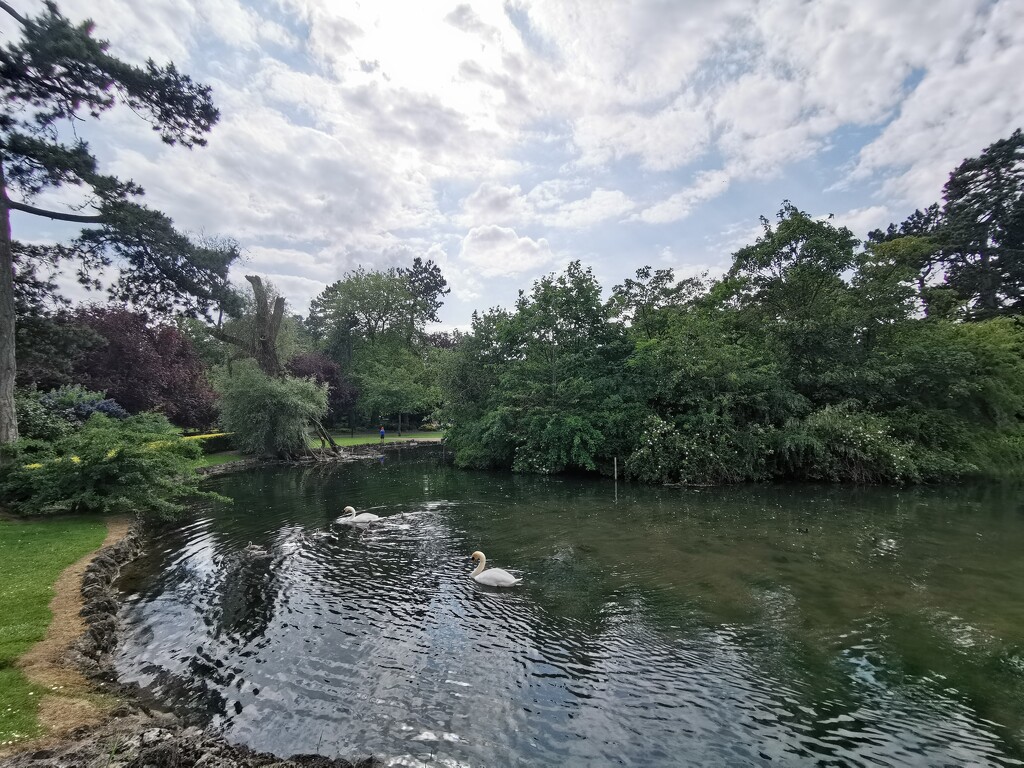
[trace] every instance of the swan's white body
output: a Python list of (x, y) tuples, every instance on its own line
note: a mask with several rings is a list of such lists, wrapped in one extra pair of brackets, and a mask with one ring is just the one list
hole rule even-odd
[(480, 561), (477, 567), (470, 576), (478, 583), (489, 586), (502, 587), (508, 587), (520, 583), (523, 579), (514, 577), (511, 573), (499, 568), (494, 568), (486, 569), (486, 557), (482, 552), (477, 551), (472, 554), (472, 559)]
[(357, 515), (355, 509), (350, 506), (346, 506), (343, 510), (347, 516), (340, 518), (338, 522), (350, 524), (353, 523), (368, 523), (377, 521), (381, 518), (375, 514), (367, 513), (361, 513)]

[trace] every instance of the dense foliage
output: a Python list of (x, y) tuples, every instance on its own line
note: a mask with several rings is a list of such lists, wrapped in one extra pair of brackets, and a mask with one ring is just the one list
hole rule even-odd
[(159, 411), (175, 424), (188, 429), (210, 426), (215, 420), (214, 393), (206, 377), (205, 367), (194, 349), (190, 339), (175, 326), (153, 322), (146, 314), (115, 307), (91, 307), (77, 311), (75, 321), (101, 340), (82, 353), (74, 366), (75, 379), (92, 388), (104, 391), (131, 412)]
[[(1004, 312), (983, 311), (987, 300), (958, 298), (972, 323), (920, 309), (937, 303), (942, 287), (920, 276), (921, 234), (877, 239), (862, 251), (849, 231), (815, 219), (786, 202), (774, 223), (763, 219), (763, 236), (735, 254), (732, 267), (719, 281), (675, 280), (670, 271), (645, 269), (615, 289), (604, 304), (592, 275), (575, 262), (562, 274), (542, 278), (511, 312), (497, 310), (474, 317), (472, 332), (460, 340), (443, 381), (449, 440), (461, 465), (535, 472), (606, 469), (615, 456), (624, 459), (627, 474), (643, 481), (707, 484), (778, 479), (860, 483), (941, 481), (974, 474), (1021, 473), (1024, 468), (1024, 325)], [(1015, 288), (999, 287), (996, 296), (1010, 296)]]
[(337, 363), (341, 374), (359, 393), (358, 399), (351, 399), (347, 415), (350, 426), (388, 422), (396, 425), (400, 431), (410, 418), (427, 416), (435, 410), (440, 400), (436, 373), (445, 354), (446, 336), (426, 333), (427, 322), (437, 321), (437, 312), (449, 290), (438, 266), (431, 261), (416, 257), (409, 268), (393, 268), (383, 271), (367, 270), (361, 267), (349, 272), (313, 299), (305, 327), (315, 348)]
[[(75, 128), (84, 119), (97, 119), (120, 105), (146, 120), (165, 143), (189, 147), (205, 144), (205, 135), (219, 119), (209, 87), (196, 83), (169, 64), (161, 66), (150, 60), (141, 68), (110, 55), (107, 43), (94, 37), (92, 21), (76, 24), (62, 15), (55, 3), (47, 1), (34, 16), (23, 16), (5, 2), (0, 9), (17, 31), (0, 49), (0, 254), (0, 443), (13, 442), (18, 436), (14, 405), (16, 373), (16, 309), (13, 265), (15, 246), (11, 239), (11, 210), (90, 225), (67, 245), (37, 247), (20, 253), (22, 268), (41, 258), (44, 262), (70, 261), (84, 285), (101, 288), (98, 275), (115, 276), (108, 288), (112, 298), (159, 311), (200, 315), (231, 297), (227, 282), (228, 268), (239, 252), (233, 243), (200, 243), (177, 230), (169, 217), (138, 202), (143, 190), (135, 183), (101, 173), (95, 156)], [(31, 203), (42, 191), (77, 187), (90, 212), (44, 210)], [(117, 265), (112, 273), (102, 269)]]
[(23, 440), (6, 449), (9, 454), (0, 477), (0, 489), (6, 506), (16, 513), (27, 515), (66, 513), (133, 514), (139, 513), (173, 517), (183, 512), (183, 501), (200, 497), (220, 498), (198, 490), (198, 477), (192, 467), (202, 452), (197, 442), (182, 440), (176, 429), (161, 415), (149, 414), (114, 420), (97, 411), (80, 428), (49, 442)]
[(219, 371), (214, 383), (219, 395), (218, 405), (221, 423), (225, 430), (232, 433), (233, 443), (243, 452), (259, 456), (276, 456), (289, 457), (307, 452), (309, 423), (323, 419), (328, 407), (327, 387), (316, 382), (313, 378), (277, 377), (267, 376), (252, 360), (245, 360)]
[(341, 366), (322, 353), (305, 352), (296, 355), (290, 359), (286, 366), (288, 373), (299, 378), (312, 378), (318, 383), (326, 387), (328, 394), (328, 409), (324, 419), (330, 423), (335, 423), (349, 412), (358, 398), (359, 392), (348, 380), (341, 371)]

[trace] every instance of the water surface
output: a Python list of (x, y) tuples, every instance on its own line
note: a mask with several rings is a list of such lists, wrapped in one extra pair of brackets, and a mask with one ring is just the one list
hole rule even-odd
[[(259, 470), (212, 480), (210, 485), (236, 501), (162, 535), (122, 578), (126, 632), (117, 663), (124, 677), (210, 722), (234, 741), (283, 755), (301, 752), (352, 757), (372, 752), (396, 765), (1021, 765), (1024, 728), (1024, 510), (1019, 489), (1008, 487), (896, 490), (764, 486), (698, 490), (660, 489), (582, 478), (543, 478), (459, 471), (419, 455), (333, 468)], [(522, 574), (524, 583), (507, 591), (478, 586), (468, 578), (476, 548), (494, 565)], [(386, 518), (365, 531), (333, 523), (348, 503)], [(248, 543), (267, 548), (266, 559), (241, 556)]]

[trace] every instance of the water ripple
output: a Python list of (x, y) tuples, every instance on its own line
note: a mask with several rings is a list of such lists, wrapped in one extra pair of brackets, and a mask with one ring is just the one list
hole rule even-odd
[[(224, 480), (218, 489), (236, 498), (235, 505), (162, 534), (123, 578), (126, 638), (118, 660), (122, 675), (206, 718), (234, 740), (281, 754), (318, 751), (337, 755), (384, 754), (392, 765), (508, 766), (550, 764), (864, 765), (1015, 764), (1020, 749), (999, 721), (985, 718), (943, 672), (923, 666), (910, 652), (925, 645), (946, 672), (984, 652), (1019, 686), (1019, 650), (1005, 649), (997, 633), (966, 618), (963, 607), (917, 605), (918, 617), (907, 627), (897, 599), (879, 608), (876, 584), (846, 596), (842, 611), (863, 604), (857, 615), (835, 617), (834, 595), (818, 588), (831, 574), (801, 556), (807, 537), (771, 538), (734, 519), (694, 522), (689, 496), (672, 508), (650, 492), (641, 534), (620, 524), (640, 508), (610, 508), (586, 486), (563, 486), (464, 474), (415, 463), (315, 473), (270, 471)], [(523, 569), (525, 582), (510, 591), (482, 587), (469, 579), (469, 552), (480, 547), (501, 567)], [(868, 552), (859, 566), (892, 576), (893, 558), (905, 558), (908, 545), (886, 535), (885, 558)], [(367, 528), (334, 523), (345, 503), (383, 518)], [(817, 542), (817, 556), (836, 563), (850, 558)]]

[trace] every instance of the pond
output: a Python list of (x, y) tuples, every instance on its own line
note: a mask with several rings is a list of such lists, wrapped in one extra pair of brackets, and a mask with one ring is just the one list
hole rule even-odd
[[(751, 486), (717, 489), (665, 489), (579, 477), (548, 478), (462, 471), (443, 465), (433, 453), (410, 453), (357, 465), (250, 471), (209, 481), (211, 487), (236, 500), (161, 535), (122, 576), (124, 636), (117, 661), (122, 677), (222, 730), (229, 739), (265, 751), (353, 757), (373, 753), (396, 765), (1020, 765), (1024, 754), (1024, 503), (1019, 488), (1003, 486), (911, 490)], [(469, 579), (474, 549), (525, 579), (510, 590), (482, 587)], [(346, 504), (385, 518), (365, 530), (335, 523)], [(249, 543), (267, 549), (265, 558), (242, 555)]]

